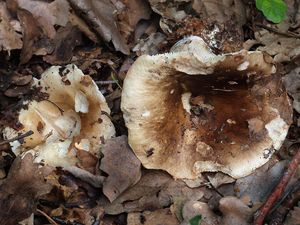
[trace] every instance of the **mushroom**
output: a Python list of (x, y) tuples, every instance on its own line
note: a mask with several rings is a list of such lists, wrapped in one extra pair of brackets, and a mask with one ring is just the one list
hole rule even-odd
[(196, 179), (203, 172), (208, 171), (212, 172), (219, 171), (230, 175), (235, 178), (244, 177), (268, 161), (275, 150), (279, 149), (284, 140), (291, 122), (292, 110), (288, 97), (282, 85), (280, 77), (276, 72), (276, 68), (271, 57), (259, 51), (243, 51), (220, 55), (215, 55), (200, 37), (192, 36), (181, 41), (174, 46), (169, 53), (150, 56), (146, 55), (140, 56), (129, 70), (124, 82), (121, 105), (129, 135), (129, 143), (135, 153), (145, 167), (151, 169), (164, 169), (176, 178)]
[(9, 127), (5, 128), (4, 135), (7, 139), (16, 136), (17, 133), (25, 133), (29, 131), (33, 131), (33, 135), (25, 138), (22, 144), (14, 142), (12, 144), (16, 153), (20, 154), (29, 150), (35, 154), (37, 161), (45, 161), (47, 164), (55, 166), (64, 166), (73, 165), (77, 162), (76, 153), (77, 149), (88, 151), (96, 156), (99, 152), (102, 138), (107, 139), (115, 135), (115, 129), (109, 117), (110, 111), (104, 97), (91, 77), (83, 74), (81, 70), (74, 65), (69, 65), (65, 67), (55, 66), (50, 68), (42, 74), (40, 80), (35, 79), (33, 86), (41, 89), (42, 92), (49, 96), (40, 102), (33, 100), (25, 103), (26, 107), (20, 110), (18, 119), (22, 125), (22, 129), (17, 131)]

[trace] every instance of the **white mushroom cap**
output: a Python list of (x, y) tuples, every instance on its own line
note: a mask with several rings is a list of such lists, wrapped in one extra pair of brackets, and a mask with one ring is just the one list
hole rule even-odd
[[(65, 67), (55, 66), (50, 68), (42, 74), (40, 80), (35, 80), (34, 86), (40, 87), (42, 92), (48, 94), (48, 99), (38, 102), (33, 100), (29, 102), (26, 109), (22, 109), (19, 114), (19, 122), (23, 125), (23, 129), (19, 131), (15, 131), (11, 128), (5, 128), (4, 135), (8, 138), (16, 136), (16, 133), (24, 133), (32, 129), (35, 134), (25, 138), (18, 150), (24, 151), (30, 149), (34, 149), (34, 151), (40, 151), (37, 157), (38, 161), (46, 161), (46, 163), (55, 165), (74, 164), (76, 156), (74, 152), (78, 146), (94, 154), (98, 154), (100, 150), (101, 139), (108, 139), (115, 135), (115, 129), (109, 117), (110, 111), (104, 97), (91, 77), (83, 74), (81, 70), (74, 65), (69, 65)], [(55, 162), (55, 158), (67, 158), (68, 163), (61, 160)], [(71, 155), (68, 152), (74, 151)], [(74, 159), (68, 159), (73, 157)]]
[(291, 122), (292, 111), (288, 97), (282, 86), (280, 77), (274, 73), (276, 69), (272, 62), (272, 58), (259, 51), (251, 52), (243, 51), (222, 55), (214, 55), (200, 37), (191, 37), (182, 41), (173, 48), (173, 52), (165, 54), (151, 56), (145, 55), (139, 57), (129, 70), (124, 82), (121, 106), (129, 133), (129, 143), (135, 153), (146, 168), (165, 170), (176, 178), (196, 179), (203, 171), (221, 171), (236, 178), (245, 176), (268, 161), (273, 152), (273, 148), (278, 149), (284, 140)]

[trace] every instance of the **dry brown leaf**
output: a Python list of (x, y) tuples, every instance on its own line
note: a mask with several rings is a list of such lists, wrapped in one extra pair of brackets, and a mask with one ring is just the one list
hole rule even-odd
[(97, 37), (95, 33), (92, 32), (90, 28), (85, 22), (83, 19), (76, 15), (74, 11), (71, 11), (69, 15), (69, 22), (74, 26), (78, 27), (79, 30), (83, 33), (91, 40), (95, 43), (97, 43), (99, 42)]
[(287, 161), (274, 162), (274, 160), (263, 166), (247, 177), (241, 178), (237, 180), (234, 188), (237, 196), (245, 200), (255, 208), (259, 207), (261, 204), (269, 194), (272, 189), (278, 182), (285, 167)]
[(152, 210), (164, 208), (170, 206), (175, 200), (179, 199), (183, 201), (194, 199), (201, 199), (205, 192), (205, 188), (188, 188), (184, 182), (180, 181), (174, 181), (170, 175), (161, 171), (150, 171), (145, 172), (141, 179), (136, 185), (131, 188), (127, 190), (122, 194), (111, 204), (106, 204), (105, 209), (105, 213), (115, 215), (124, 212), (133, 212), (147, 210)]
[(138, 212), (134, 213), (129, 213), (127, 219), (127, 224), (132, 225), (162, 225), (160, 224), (167, 225), (178, 225), (179, 223), (177, 219), (174, 214), (172, 214), (169, 208), (164, 208), (166, 209), (162, 209), (154, 211), (145, 211), (141, 213)]
[(20, 222), (19, 221), (19, 225), (34, 225), (34, 213), (32, 213), (31, 216), (24, 220)]
[(189, 220), (196, 216), (201, 215), (201, 225), (219, 225), (220, 223), (220, 217), (214, 214), (214, 213), (207, 203), (202, 202), (193, 200), (190, 200), (185, 203), (182, 209), (183, 223), (182, 221), (181, 225), (189, 225)]
[(9, 51), (15, 49), (21, 49), (22, 47), (22, 43), (21, 36), (18, 32), (17, 34), (15, 27), (14, 29), (13, 22), (14, 22), (10, 16), (6, 6), (6, 2), (0, 2), (0, 50), (2, 50)]
[(225, 23), (228, 21), (233, 20), (237, 22), (240, 26), (246, 23), (246, 13), (244, 4), (242, 0), (223, 0), (219, 1), (213, 0), (195, 0), (192, 5), (193, 9), (200, 15), (200, 18), (204, 19), (214, 20), (218, 22), (219, 23)]
[(79, 45), (81, 42), (81, 35), (78, 29), (70, 24), (69, 23), (66, 27), (62, 27), (58, 29), (54, 38), (53, 43), (55, 47), (54, 52), (50, 55), (45, 56), (43, 57), (44, 61), (45, 61), (53, 65), (54, 64), (64, 64), (69, 63), (73, 55), (73, 51), (75, 47)]
[(224, 184), (232, 183), (236, 180), (231, 177), (225, 174), (219, 172), (213, 175), (207, 175), (207, 177), (209, 181), (214, 188), (218, 188), (220, 186)]
[(39, 24), (43, 30), (44, 33), (50, 38), (54, 38), (56, 32), (54, 26), (54, 25), (65, 26), (69, 20), (68, 15), (69, 17), (69, 10), (70, 8), (68, 3), (67, 0), (56, 0), (50, 3), (44, 1), (28, 0), (17, 0), (18, 5), (20, 8), (28, 10), (32, 14), (35, 19), (35, 22)]
[(158, 14), (162, 16), (163, 18), (178, 21), (180, 21), (186, 17), (187, 17), (187, 15), (185, 11), (181, 9), (186, 7), (188, 1), (180, 1), (154, 0), (149, 0), (149, 2), (153, 11)]
[[(37, 26), (36, 21), (33, 16), (30, 12), (24, 9), (18, 9), (17, 14), (23, 29), (23, 45), (20, 57), (20, 64), (23, 64), (29, 61), (33, 54), (46, 54), (48, 51), (47, 47), (49, 47), (44, 35), (43, 32), (39, 26)], [(46, 48), (46, 50), (42, 50), (43, 48), (43, 44)]]
[(159, 32), (155, 33), (153, 33), (149, 35), (149, 37), (145, 40), (141, 39), (138, 43), (132, 50), (132, 51), (136, 52), (137, 55), (141, 55), (146, 54), (153, 55), (158, 54), (162, 46), (167, 43), (165, 35)]
[(293, 107), (299, 114), (300, 112), (300, 67), (298, 67), (288, 73), (284, 78), (283, 76), (283, 81), (286, 89), (290, 96), (292, 96), (293, 100)]
[(108, 0), (103, 0), (99, 1), (95, 0), (87, 0), (83, 1), (79, 0), (69, 0), (72, 6), (82, 14), (83, 18), (90, 24), (91, 24), (98, 34), (106, 41), (112, 41), (115, 48), (125, 54), (129, 54), (129, 49), (124, 39), (121, 35), (117, 25), (115, 19), (114, 13), (116, 9), (112, 3)]
[(104, 179), (104, 177), (103, 176), (95, 175), (83, 169), (79, 168), (75, 166), (71, 166), (69, 167), (65, 167), (64, 170), (69, 172), (74, 176), (77, 178), (81, 179), (82, 181), (86, 182), (91, 185), (97, 188), (98, 188), (102, 187)]
[(35, 209), (38, 198), (43, 195), (49, 193), (51, 189), (51, 185), (47, 184), (44, 179), (43, 171), (39, 169), (38, 164), (34, 164), (32, 156), (28, 154), (22, 159), (16, 158), (11, 168), (7, 178), (4, 182), (0, 187), (0, 203), (1, 207), (0, 214), (0, 225), (14, 225), (23, 220), (27, 218), (32, 214)]
[(79, 165), (79, 167), (84, 169), (93, 174), (96, 174), (97, 169), (96, 167), (98, 163), (98, 158), (94, 155), (87, 151), (78, 149), (76, 154), (79, 161), (78, 167)]
[(235, 197), (229, 196), (228, 196), (221, 199), (219, 205), (220, 203), (219, 208), (223, 215), (221, 224), (224, 225), (250, 225), (250, 219), (252, 215), (255, 211), (255, 209), (248, 207), (244, 202), (239, 199)]
[(146, 0), (119, 0), (115, 1), (112, 1), (116, 8), (118, 12), (117, 11), (118, 22), (120, 27), (120, 31), (127, 41), (130, 37), (134, 31), (139, 21), (143, 19), (146, 20), (150, 19), (151, 11), (149, 4)]
[(290, 213), (288, 214), (285, 222), (284, 225), (299, 225), (300, 223), (300, 207), (295, 207), (292, 211), (288, 212)]
[(141, 163), (134, 154), (128, 144), (127, 137), (126, 136), (122, 136), (113, 138), (107, 141), (102, 148), (102, 153), (105, 155), (101, 161), (100, 169), (109, 175), (104, 181), (103, 186), (103, 191), (110, 201), (114, 200), (122, 193), (128, 188), (135, 184), (140, 180), (141, 176)]
[(72, 207), (68, 208), (61, 206), (51, 211), (50, 215), (54, 217), (58, 218), (65, 222), (69, 222), (70, 224), (79, 224), (90, 225), (99, 224), (100, 220), (103, 216), (103, 209), (101, 206), (97, 205), (95, 207), (89, 208), (80, 208)]
[[(269, 22), (266, 22), (262, 24), (258, 24), (255, 34), (255, 38), (258, 44), (263, 45), (256, 48), (259, 50), (264, 51), (273, 56), (276, 62), (284, 62), (289, 61), (294, 58), (300, 55), (300, 35), (299, 37), (300, 30), (299, 26), (300, 22), (300, 5), (297, 0), (289, 0), (285, 1), (288, 9), (286, 14), (286, 19), (279, 24), (273, 24)], [(249, 40), (245, 42), (250, 44), (254, 40)]]

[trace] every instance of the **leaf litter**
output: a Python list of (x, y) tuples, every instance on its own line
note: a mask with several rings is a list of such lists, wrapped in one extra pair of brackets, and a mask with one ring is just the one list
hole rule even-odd
[[(181, 1), (127, 0), (98, 1), (90, 0), (80, 1), (70, 0), (38, 1), (9, 0), (0, 2), (0, 108), (1, 112), (0, 123), (1, 132), (0, 145), (0, 224), (130, 224), (166, 225), (185, 224), (189, 225), (192, 218), (199, 218), (200, 224), (253, 224), (255, 213), (267, 200), (269, 195), (276, 192), (275, 188), (289, 165), (292, 158), (298, 151), (300, 115), (299, 101), (300, 31), (300, 3), (296, 0), (285, 1), (287, 5), (287, 15), (284, 21), (278, 24), (274, 24), (265, 19), (262, 13), (255, 8), (255, 1), (227, 0), (217, 2), (210, 0)], [(223, 173), (205, 172), (195, 180), (175, 179), (164, 171), (147, 169), (134, 154), (134, 146), (128, 146), (128, 131), (121, 112), (123, 85), (127, 72), (139, 56), (144, 54), (155, 55), (168, 52), (175, 43), (191, 35), (201, 37), (215, 55), (243, 50), (261, 50), (272, 56), (278, 72), (289, 95), (293, 108), (293, 123), (280, 150), (276, 152), (268, 162), (245, 177), (235, 179)], [(85, 129), (111, 120), (115, 128), (115, 134), (109, 136), (86, 133), (71, 140), (69, 147), (64, 148), (68, 155), (72, 155), (72, 165), (48, 165), (47, 161), (37, 155), (41, 145), (47, 145), (53, 136), (54, 129), (42, 138), (40, 146), (33, 151), (31, 147), (26, 147), (19, 152), (5, 142), (5, 128), (10, 127), (16, 131), (10, 136), (24, 146), (28, 140), (36, 138), (35, 134), (24, 138), (24, 124), (19, 121), (19, 112), (28, 109), (28, 103), (34, 100), (38, 102), (48, 101), (65, 111), (60, 102), (54, 101), (47, 91), (32, 85), (51, 65), (61, 65), (61, 87), (65, 86), (66, 96), (74, 96), (70, 107), (75, 111), (75, 95), (84, 102), (85, 88), (93, 79), (109, 108), (95, 105), (95, 119), (86, 116), (83, 105), (77, 106), (82, 121), (90, 121), (84, 125)], [(291, 178), (283, 193), (266, 217), (265, 223), (299, 224), (299, 181), (300, 174), (299, 168)], [(70, 80), (64, 71), (68, 63), (73, 63), (89, 77), (81, 80), (80, 92), (67, 91)], [(42, 132), (48, 126), (44, 119), (41, 124), (37, 124), (35, 132)], [(156, 155), (156, 150), (150, 148), (144, 153), (150, 158)], [(60, 138), (56, 141), (61, 144), (65, 141)], [(159, 106), (161, 99), (157, 99), (156, 105)], [(163, 87), (158, 86), (153, 94)], [(129, 89), (134, 92), (136, 86)]]

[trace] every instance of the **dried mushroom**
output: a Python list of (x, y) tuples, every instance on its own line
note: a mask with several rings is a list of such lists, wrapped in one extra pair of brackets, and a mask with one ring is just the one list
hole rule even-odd
[(124, 83), (121, 106), (129, 133), (129, 143), (135, 153), (146, 168), (165, 170), (176, 178), (196, 179), (203, 171), (220, 171), (237, 178), (245, 176), (268, 161), (275, 150), (280, 148), (291, 123), (292, 111), (288, 97), (282, 85), (280, 77), (276, 72), (276, 68), (271, 57), (259, 51), (243, 51), (221, 55), (216, 55), (212, 52), (201, 38), (193, 36), (180, 41), (172, 48), (170, 53), (152, 56), (146, 55), (140, 56), (129, 70)]
[(37, 88), (41, 88), (41, 92), (48, 94), (47, 99), (38, 102), (34, 100), (26, 103), (26, 107), (19, 112), (19, 121), (22, 125), (22, 129), (18, 131), (8, 127), (3, 131), (6, 138), (14, 137), (18, 133), (25, 133), (29, 131), (33, 131), (33, 135), (25, 138), (22, 144), (17, 141), (11, 143), (14, 149), (17, 154), (30, 150), (36, 155), (36, 161), (45, 161), (47, 164), (55, 166), (64, 166), (73, 165), (77, 162), (76, 153), (77, 149), (88, 151), (96, 155), (98, 154), (101, 142), (101, 138), (108, 139), (115, 135), (115, 129), (109, 117), (110, 111), (104, 97), (91, 77), (83, 74), (81, 70), (74, 65), (69, 65), (65, 67), (54, 66), (43, 73), (40, 80), (35, 80), (33, 86)]

